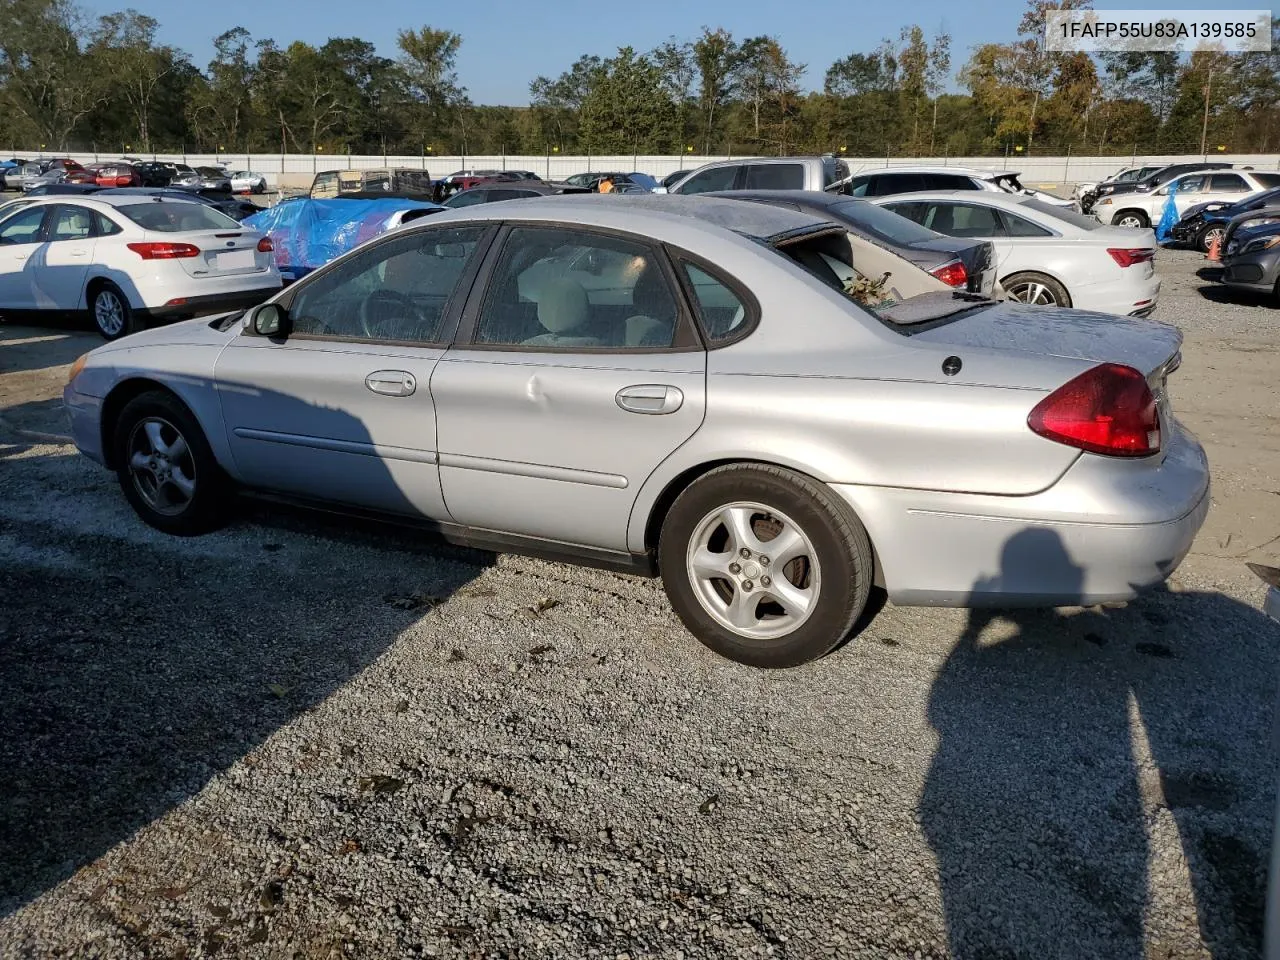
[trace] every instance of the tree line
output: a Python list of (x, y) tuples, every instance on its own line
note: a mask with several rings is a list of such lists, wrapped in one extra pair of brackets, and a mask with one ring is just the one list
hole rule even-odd
[(777, 154), (843, 152), (851, 156), (953, 156), (1009, 153), (1154, 154), (1227, 150), (1238, 153), (1280, 151), (1280, 17), (1273, 21), (1273, 52), (1230, 55), (1216, 52), (1107, 54), (1057, 53), (1044, 48), (1044, 17), (1050, 8), (1088, 6), (1090, 0), (1030, 0), (1012, 41), (975, 46), (962, 61), (948, 33), (911, 24), (870, 50), (852, 52), (824, 69), (820, 89), (804, 89), (817, 71), (792, 59), (777, 36), (737, 37), (723, 27), (705, 27), (693, 39), (672, 38), (651, 51), (622, 47), (610, 56), (584, 55), (557, 76), (533, 79), (527, 107), (474, 105), (456, 71), (463, 36), (427, 26), (399, 30), (394, 58), (358, 37), (333, 37), (321, 46), (256, 37), (240, 26), (216, 36), (213, 59), (202, 70), (180, 49), (157, 42), (158, 21), (131, 9), (92, 18), (69, 0), (0, 0), (0, 113), (11, 147), (54, 150), (404, 154)]

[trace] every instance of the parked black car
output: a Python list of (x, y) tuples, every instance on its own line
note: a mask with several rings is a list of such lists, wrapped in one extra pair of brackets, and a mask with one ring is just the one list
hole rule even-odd
[(1196, 205), (1188, 209), (1170, 232), (1175, 243), (1188, 245), (1207, 251), (1215, 240), (1220, 241), (1224, 238), (1228, 224), (1237, 216), (1268, 207), (1280, 207), (1280, 188), (1275, 188), (1245, 197), (1235, 202), (1210, 202)]
[(162, 162), (146, 161), (135, 165), (142, 179), (144, 187), (165, 187), (169, 186), (176, 172), (174, 165)]
[(1189, 171), (1232, 168), (1234, 164), (1223, 162), (1199, 162), (1167, 165), (1141, 179), (1131, 182), (1115, 182), (1101, 184), (1081, 198), (1081, 208), (1083, 213), (1088, 213), (1101, 197), (1137, 192), (1146, 193), (1161, 186), (1174, 177)]
[(659, 182), (663, 188), (669, 188), (693, 172), (694, 168), (678, 170), (662, 178)]
[(532, 197), (576, 193), (591, 193), (589, 188), (563, 183), (527, 180), (501, 180), (496, 178), (478, 184), (449, 198), (443, 205), (451, 209), (484, 203)]
[(1221, 281), (1233, 289), (1271, 296), (1280, 302), (1280, 210), (1269, 211), (1265, 210), (1249, 212), (1235, 218), (1229, 223), (1225, 234), (1222, 258), (1223, 271)]
[(705, 195), (763, 203), (795, 210), (838, 223), (852, 233), (895, 253), (951, 286), (988, 296), (992, 295), (996, 279), (993, 246), (989, 241), (945, 236), (875, 204), (839, 194), (794, 190), (743, 190), (714, 192)]

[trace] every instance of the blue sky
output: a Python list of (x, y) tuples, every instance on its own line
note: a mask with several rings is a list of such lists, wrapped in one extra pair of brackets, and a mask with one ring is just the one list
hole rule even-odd
[[(820, 88), (828, 65), (851, 52), (872, 50), (883, 37), (896, 38), (902, 26), (916, 22), (930, 35), (943, 25), (953, 34), (953, 68), (958, 69), (976, 44), (1012, 39), (1025, 4), (1008, 0), (957, 3), (953, 0), (914, 0), (910, 3), (836, 3), (825, 0), (803, 4), (783, 4), (773, 0), (649, 0), (609, 4), (594, 0), (561, 0), (557, 3), (502, 0), (432, 4), (398, 0), (376, 0), (365, 7), (347, 0), (264, 0), (256, 4), (211, 4), (197, 8), (166, 0), (91, 1), (84, 7), (95, 15), (130, 6), (159, 20), (161, 41), (189, 51), (198, 67), (205, 67), (212, 55), (212, 36), (234, 26), (244, 26), (258, 39), (270, 37), (283, 45), (298, 39), (318, 45), (333, 35), (359, 36), (374, 43), (383, 55), (396, 56), (395, 35), (399, 27), (428, 25), (457, 32), (465, 38), (458, 59), (459, 78), (477, 104), (527, 105), (529, 80), (538, 75), (556, 76), (582, 54), (608, 55), (624, 44), (646, 51), (673, 35), (684, 40), (696, 36), (703, 25), (726, 28), (739, 39), (764, 34), (777, 35), (794, 60), (808, 65), (805, 88)], [(1098, 9), (1227, 9), (1228, 4), (1198, 0), (1095, 2)], [(1233, 2), (1231, 9), (1277, 9), (1277, 4)]]

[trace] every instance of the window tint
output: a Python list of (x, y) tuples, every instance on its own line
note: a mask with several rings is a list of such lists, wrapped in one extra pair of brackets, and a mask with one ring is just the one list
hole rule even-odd
[(532, 191), (513, 189), (496, 189), (489, 192), (489, 202), (493, 202), (536, 196), (537, 194)]
[(1267, 188), (1275, 188), (1280, 187), (1280, 173), (1259, 173), (1255, 172), (1253, 176), (1260, 186)]
[(949, 236), (962, 237), (987, 238), (1002, 235), (1003, 231), (997, 211), (989, 207), (969, 204), (949, 203), (933, 203), (924, 220), (924, 226)]
[(676, 191), (681, 194), (694, 194), (713, 191), (732, 189), (739, 167), (735, 166), (725, 166), (703, 171), (695, 174)]
[(926, 185), (923, 189), (934, 190), (974, 190), (980, 188), (971, 177), (949, 174), (929, 174), (922, 175)]
[(0, 225), (0, 245), (28, 244), (39, 242), (39, 233), (47, 208), (42, 206), (15, 214)]
[(676, 301), (653, 250), (630, 240), (565, 229), (518, 227), (512, 230), (504, 246), (479, 317), (475, 339), (478, 343), (576, 351), (606, 348), (670, 347), (674, 342), (678, 317)]
[(90, 211), (84, 208), (67, 206), (60, 206), (55, 214), (49, 236), (50, 241), (76, 240), (89, 238), (93, 236), (93, 224)]
[(920, 174), (908, 173), (892, 173), (888, 174), (882, 174), (875, 178), (872, 191), (869, 195), (884, 196), (902, 193), (921, 191), (926, 189), (924, 176)]
[(932, 207), (927, 203), (915, 201), (917, 202), (902, 202), (883, 204), (884, 208), (889, 210), (898, 215), (920, 224), (924, 225), (927, 216)]
[(206, 204), (185, 201), (151, 201), (119, 206), (115, 210), (146, 230), (173, 233), (191, 231), (240, 230), (240, 224)]
[(746, 322), (747, 312), (744, 304), (729, 286), (699, 267), (685, 263), (683, 269), (692, 289), (699, 318), (704, 334), (709, 344), (713, 346), (733, 338), (740, 332), (742, 324)]
[(1209, 192), (1247, 192), (1250, 188), (1245, 180), (1237, 174), (1214, 174), (1209, 179)]
[(858, 197), (862, 197), (875, 194), (870, 191), (874, 177), (859, 177), (851, 180), (847, 188), (847, 193), (852, 196)]
[(799, 164), (751, 164), (746, 167), (744, 189), (803, 189), (805, 185), (803, 165)]
[(376, 246), (301, 287), (289, 307), (295, 333), (361, 339), (435, 343), (441, 341), (443, 320), (460, 278), (486, 228), (478, 225), (417, 232)]
[(118, 234), (122, 232), (122, 227), (103, 214), (94, 210), (93, 215), (98, 235), (101, 236), (108, 236)]
[(1038, 237), (1053, 236), (1052, 232), (1043, 228), (1027, 219), (1004, 211), (1002, 215), (1007, 233), (1010, 237)]
[(894, 211), (863, 201), (850, 200), (832, 205), (829, 209), (832, 215), (845, 220), (862, 231), (878, 239), (895, 244), (907, 245), (936, 239), (935, 233), (922, 227)]
[(463, 207), (487, 202), (490, 199), (488, 191), (473, 188), (462, 192), (449, 199), (446, 205), (452, 208)]

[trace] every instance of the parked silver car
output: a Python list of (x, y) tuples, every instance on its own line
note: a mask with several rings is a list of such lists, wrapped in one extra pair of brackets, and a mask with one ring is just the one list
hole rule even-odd
[(196, 534), (223, 522), (228, 493), (236, 486), (428, 522), (455, 541), (661, 575), (674, 609), (697, 638), (726, 657), (757, 666), (785, 667), (821, 657), (852, 632), (876, 583), (905, 604), (1085, 604), (1125, 598), (1168, 577), (1188, 550), (1208, 508), (1208, 468), (1201, 446), (1172, 416), (1165, 377), (1178, 365), (1179, 331), (1151, 321), (992, 301), (952, 290), (920, 271), (922, 292), (884, 280), (842, 228), (793, 211), (737, 201), (647, 195), (516, 200), (441, 213), (365, 244), (247, 313), (148, 330), (95, 350), (76, 363), (64, 397), (76, 443), (84, 454), (117, 472), (125, 496), (146, 522), (174, 534)]

